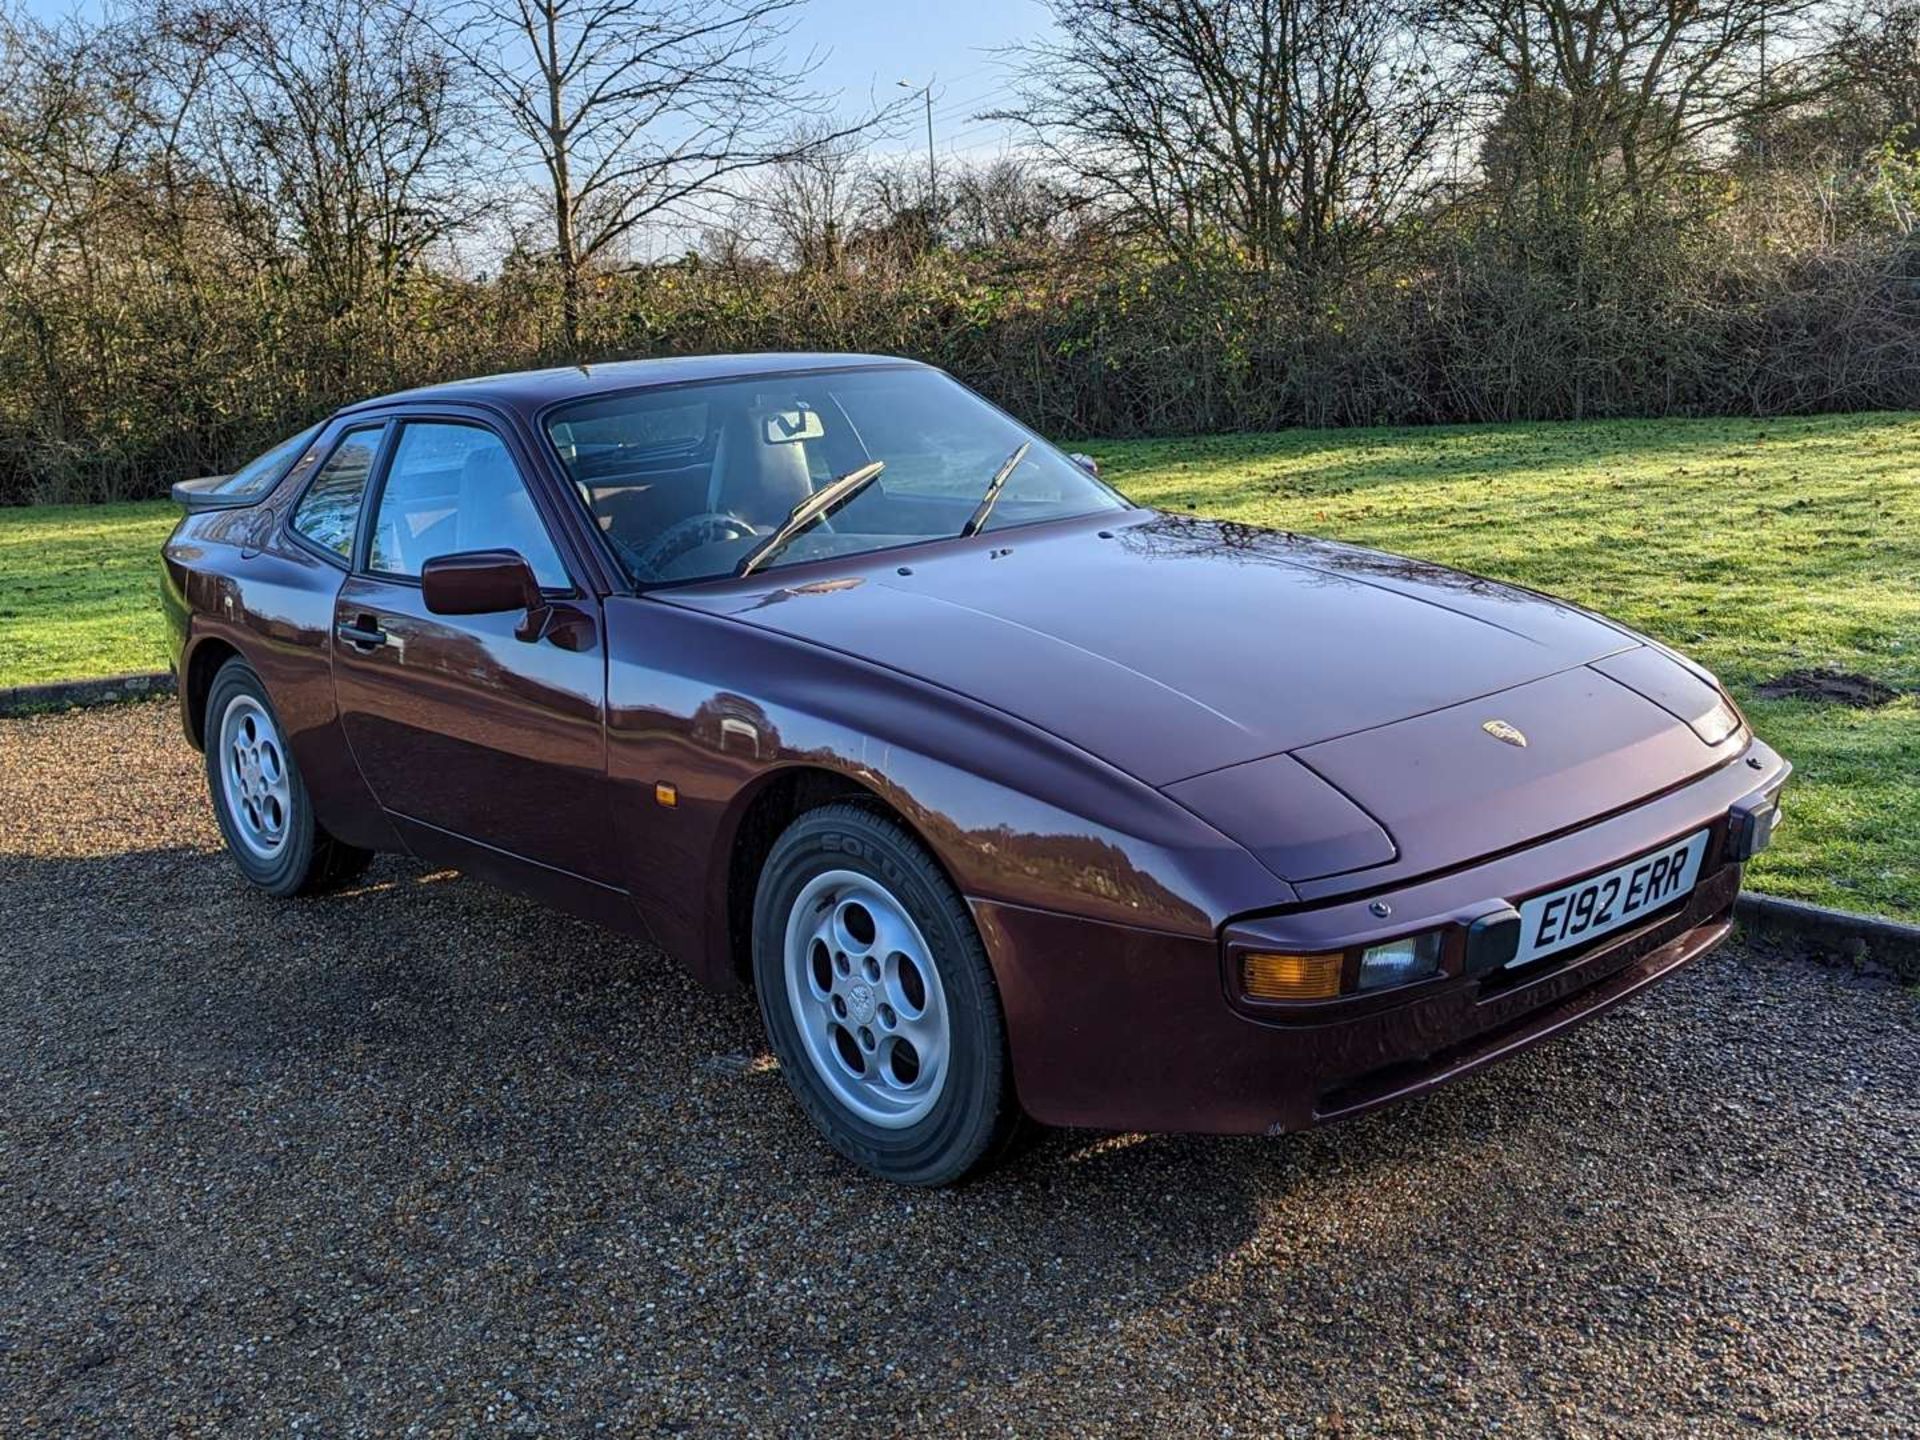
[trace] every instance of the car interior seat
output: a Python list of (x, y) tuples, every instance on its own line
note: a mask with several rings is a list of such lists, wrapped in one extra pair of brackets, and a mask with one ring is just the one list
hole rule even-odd
[(483, 445), (469, 453), (461, 467), (452, 550), (513, 549), (521, 553), (544, 586), (566, 585), (565, 574), (557, 573), (558, 561), (525, 485), (504, 448), (496, 443)]
[(778, 526), (796, 504), (813, 492), (804, 441), (768, 443), (765, 436), (766, 420), (780, 412), (780, 407), (771, 404), (746, 407), (725, 419), (718, 438), (708, 491), (708, 511), (736, 515), (763, 530)]

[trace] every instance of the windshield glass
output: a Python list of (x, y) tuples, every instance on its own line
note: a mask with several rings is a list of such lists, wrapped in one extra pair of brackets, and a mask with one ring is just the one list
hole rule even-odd
[(636, 583), (675, 581), (727, 575), (805, 499), (834, 480), (880, 460), (885, 470), (851, 498), (793, 538), (758, 567), (773, 569), (828, 557), (857, 554), (961, 535), (1008, 454), (1026, 440), (1032, 444), (1005, 482), (982, 531), (1123, 508), (1128, 503), (1067, 457), (956, 382), (936, 371), (901, 367), (764, 376), (631, 393), (567, 406), (549, 417), (547, 430), (580, 494)]
[(280, 443), (224, 478), (220, 483), (207, 488), (208, 494), (231, 495), (265, 494), (287, 471), (318, 432), (321, 426), (315, 425)]

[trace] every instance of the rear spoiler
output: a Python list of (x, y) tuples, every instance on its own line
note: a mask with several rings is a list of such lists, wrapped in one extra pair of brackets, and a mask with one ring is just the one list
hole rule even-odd
[(214, 488), (228, 480), (230, 476), (220, 475), (175, 482), (171, 488), (171, 499), (190, 513), (222, 509), (240, 508), (254, 504), (260, 497), (258, 493), (245, 492), (225, 494), (214, 493)]

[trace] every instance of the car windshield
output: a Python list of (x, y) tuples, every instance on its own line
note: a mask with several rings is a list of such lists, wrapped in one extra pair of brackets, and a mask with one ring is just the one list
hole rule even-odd
[(321, 426), (315, 425), (279, 443), (207, 489), (208, 494), (245, 496), (265, 494), (281, 479), (317, 433)]
[(1010, 451), (1031, 442), (992, 504), (983, 531), (1124, 508), (1128, 503), (1086, 470), (961, 385), (937, 371), (897, 366), (755, 377), (634, 392), (565, 406), (548, 418), (547, 430), (580, 494), (635, 582), (654, 583), (726, 576), (805, 499), (837, 478), (883, 461), (880, 475), (761, 563), (764, 570), (961, 535)]

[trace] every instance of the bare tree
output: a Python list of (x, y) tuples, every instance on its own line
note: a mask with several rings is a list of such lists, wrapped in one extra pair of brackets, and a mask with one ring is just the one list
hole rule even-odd
[(978, 164), (962, 164), (947, 183), (953, 197), (948, 210), (948, 225), (956, 244), (969, 249), (1021, 250), (1060, 238), (1083, 200), (1043, 167), (1023, 156), (1006, 155)]
[(1059, 38), (1016, 51), (1024, 66), (1023, 106), (996, 117), (1033, 127), (1058, 162), (1123, 214), (1180, 253), (1191, 254), (1224, 244), (1258, 268), (1319, 272), (1353, 259), (1359, 241), (1391, 218), (1421, 181), (1443, 116), (1443, 99), (1414, 28), (1391, 0), (1052, 0)]
[(858, 226), (854, 247), (869, 256), (905, 263), (933, 251), (944, 228), (943, 202), (951, 199), (951, 192), (940, 192), (935, 173), (917, 157), (900, 154), (884, 157), (869, 157), (861, 168), (856, 187)]
[(1908, 148), (1920, 149), (1920, 4), (1912, 0), (1868, 0), (1862, 8), (1841, 18), (1828, 53), (1839, 86), (1860, 112), (1857, 123), (1862, 132), (1896, 140)]
[(301, 259), (309, 287), (331, 314), (343, 314), (364, 302), (390, 306), (406, 273), (477, 214), (472, 151), (456, 141), (470, 116), (470, 100), (452, 56), (429, 28), (407, 11), (367, 7), (355, 0), (224, 0), (221, 4), (165, 5), (158, 12), (156, 40), (186, 57), (176, 68), (196, 81), (177, 90), (178, 106), (198, 106), (196, 159), (206, 174), (222, 177), (232, 204), (229, 219), (244, 230), (260, 221)]
[(859, 127), (812, 129), (803, 141), (793, 138), (794, 116), (819, 113), (821, 100), (806, 89), (813, 63), (787, 59), (784, 48), (800, 0), (472, 0), (446, 29), (545, 182), (554, 253), (562, 280), (564, 337), (570, 349), (579, 346), (584, 277), (591, 266), (617, 254), (643, 224), (664, 219), (687, 220), (699, 203), (714, 200), (732, 176), (806, 153), (852, 134)]
[(56, 448), (66, 442), (71, 383), (66, 372), (72, 315), (86, 313), (84, 299), (96, 295), (106, 273), (97, 242), (115, 204), (111, 186), (102, 182), (122, 167), (130, 139), (101, 80), (101, 44), (75, 24), (46, 25), (27, 16), (0, 12), (0, 62), (12, 80), (0, 96), (0, 293), (0, 368), (15, 389), (39, 394), (45, 445)]
[(841, 268), (845, 238), (854, 217), (860, 153), (851, 137), (834, 134), (830, 126), (817, 122), (793, 135), (787, 142), (793, 154), (773, 165), (745, 207), (761, 222), (777, 255), (801, 269), (833, 273)]
[[(1809, 81), (1800, 88), (1805, 99), (1786, 117), (1770, 116), (1765, 136), (1774, 151), (1790, 161), (1818, 154), (1830, 163), (1845, 167), (1873, 160), (1889, 148), (1897, 157), (1920, 151), (1920, 4), (1915, 0), (1862, 0), (1834, 17), (1826, 29), (1823, 44), (1796, 67)], [(1749, 151), (1762, 148), (1750, 142)]]
[(1644, 218), (1674, 177), (1704, 168), (1742, 125), (1800, 98), (1780, 81), (1779, 61), (1788, 52), (1815, 0), (1466, 0), (1445, 0), (1441, 19), (1478, 88), (1495, 106), (1485, 156), (1507, 199), (1522, 199), (1544, 223), (1560, 218), (1584, 224), (1610, 212), (1628, 222)]

